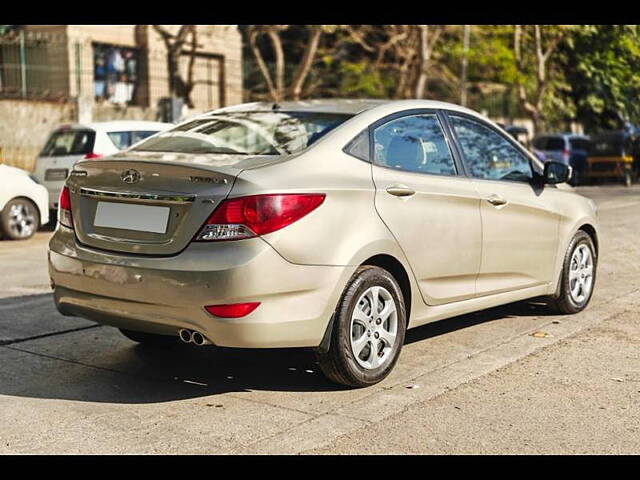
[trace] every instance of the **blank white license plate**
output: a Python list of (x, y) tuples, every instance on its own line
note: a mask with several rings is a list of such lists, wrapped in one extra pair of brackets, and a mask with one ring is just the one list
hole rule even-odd
[(98, 202), (94, 222), (94, 226), (99, 227), (114, 228), (138, 231), (158, 233), (166, 233), (170, 211), (169, 207), (150, 206), (121, 203), (103, 202)]
[(67, 178), (68, 174), (68, 169), (47, 169), (45, 172), (45, 180), (47, 181), (64, 180)]

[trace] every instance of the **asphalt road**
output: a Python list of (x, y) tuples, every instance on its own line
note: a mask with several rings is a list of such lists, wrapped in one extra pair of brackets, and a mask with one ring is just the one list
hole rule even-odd
[(348, 390), (329, 383), (320, 375), (311, 352), (295, 350), (239, 350), (177, 346), (160, 351), (131, 343), (114, 329), (57, 314), (52, 304), (46, 265), (46, 245), (51, 232), (41, 232), (28, 242), (0, 242), (0, 453), (640, 453), (640, 322), (637, 315), (640, 286), (640, 187), (603, 186), (580, 189), (599, 203), (601, 227), (601, 254), (595, 294), (589, 309), (575, 316), (549, 316), (541, 304), (522, 302), (437, 322), (410, 331), (397, 367), (385, 381), (368, 389)]

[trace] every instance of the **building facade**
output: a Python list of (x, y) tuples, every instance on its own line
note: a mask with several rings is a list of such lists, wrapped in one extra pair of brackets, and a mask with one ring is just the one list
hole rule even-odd
[[(27, 167), (40, 149), (51, 129), (61, 122), (83, 122), (122, 119), (161, 120), (160, 100), (171, 96), (172, 85), (175, 96), (189, 97), (182, 114), (189, 116), (220, 107), (242, 102), (242, 37), (236, 25), (198, 25), (194, 27), (195, 35), (188, 33), (173, 57), (177, 64), (173, 69), (176, 74), (170, 75), (170, 50), (181, 27), (177, 25), (154, 26), (150, 25), (28, 25), (0, 39), (0, 112), (17, 112), (13, 115), (0, 117), (0, 161)], [(34, 126), (31, 119), (41, 119), (43, 125)], [(171, 38), (168, 46), (162, 33)], [(59, 115), (52, 114), (52, 110), (60, 109)]]
[[(67, 48), (55, 48), (46, 59), (52, 69), (49, 84), (52, 90), (60, 92), (71, 98), (91, 100), (98, 106), (111, 104), (124, 107), (156, 108), (160, 99), (170, 95), (170, 77), (168, 67), (168, 50), (161, 34), (151, 25), (59, 25), (55, 26), (26, 26), (25, 31), (52, 35), (62, 40)], [(196, 47), (194, 49), (189, 36), (179, 52), (178, 69), (179, 75), (185, 82), (190, 77), (193, 87), (190, 94), (193, 111), (200, 112), (242, 101), (242, 45), (241, 36), (236, 26), (196, 25)], [(181, 26), (158, 26), (167, 33), (175, 35)]]

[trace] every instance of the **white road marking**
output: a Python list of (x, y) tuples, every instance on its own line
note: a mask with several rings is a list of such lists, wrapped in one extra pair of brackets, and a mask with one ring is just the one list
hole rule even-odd
[(602, 204), (597, 208), (600, 210), (609, 210), (629, 207), (632, 206), (640, 205), (640, 201), (622, 202), (623, 203), (612, 201), (614, 202), (607, 202), (603, 204)]

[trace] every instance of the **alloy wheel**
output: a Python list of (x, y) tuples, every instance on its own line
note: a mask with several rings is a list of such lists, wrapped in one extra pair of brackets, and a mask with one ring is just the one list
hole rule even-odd
[(392, 357), (392, 353), (395, 346), (398, 329), (398, 316), (396, 304), (392, 296), (388, 290), (380, 286), (374, 286), (367, 289), (358, 300), (352, 314), (350, 330), (351, 349), (356, 360), (361, 367), (369, 370), (378, 368), (387, 362)]

